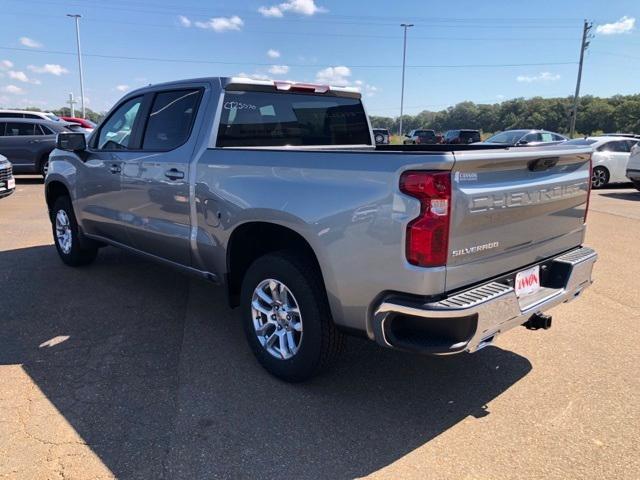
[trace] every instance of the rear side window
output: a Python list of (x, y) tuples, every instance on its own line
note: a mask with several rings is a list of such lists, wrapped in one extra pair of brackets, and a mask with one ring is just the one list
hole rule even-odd
[(7, 122), (5, 132), (5, 136), (30, 136), (34, 135), (35, 129), (36, 124), (26, 123), (17, 123)]
[(627, 141), (612, 141), (605, 144), (598, 149), (600, 151), (612, 152), (621, 153), (625, 153), (630, 152), (630, 148), (626, 142)]
[(186, 142), (190, 134), (197, 110), (202, 91), (195, 89), (164, 92), (158, 93), (155, 98), (147, 123), (143, 143), (143, 149), (147, 150), (166, 151), (174, 149)]
[(233, 92), (225, 92), (217, 142), (218, 147), (285, 146), (347, 145), (372, 144), (367, 120), (360, 99), (308, 94), (258, 92)]
[(21, 113), (10, 112), (2, 113), (0, 111), (0, 115), (1, 117), (10, 118), (24, 118), (24, 115)]

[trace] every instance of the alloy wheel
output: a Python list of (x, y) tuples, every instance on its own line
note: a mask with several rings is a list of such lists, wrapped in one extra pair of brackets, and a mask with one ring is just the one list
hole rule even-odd
[(72, 247), (72, 233), (69, 218), (67, 214), (64, 210), (59, 210), (56, 214), (55, 223), (56, 239), (60, 248), (64, 254), (69, 254)]
[(259, 342), (266, 351), (275, 358), (286, 360), (291, 358), (299, 351), (303, 334), (303, 324), (299, 305), (290, 289), (283, 283), (274, 279), (265, 279), (258, 284), (252, 295), (251, 310), (255, 332)]

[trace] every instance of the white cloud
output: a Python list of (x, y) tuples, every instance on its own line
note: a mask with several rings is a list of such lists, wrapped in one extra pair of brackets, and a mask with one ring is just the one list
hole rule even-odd
[(321, 83), (324, 83), (332, 85), (341, 86), (345, 86), (349, 84), (349, 77), (351, 76), (351, 72), (349, 68), (345, 66), (338, 66), (334, 67), (328, 67), (317, 72), (316, 76), (316, 80)]
[(251, 79), (258, 80), (269, 80), (272, 79), (268, 76), (264, 74), (257, 73), (251, 74), (249, 74), (242, 72), (234, 76), (238, 77)]
[(9, 60), (3, 60), (1, 61), (0, 62), (0, 69), (6, 69), (13, 68), (14, 64)]
[(235, 15), (231, 17), (217, 17), (209, 19), (205, 22), (197, 21), (194, 24), (196, 27), (206, 29), (211, 29), (217, 32), (220, 32), (236, 30), (240, 30), (244, 23), (242, 19), (238, 16)]
[(54, 75), (59, 76), (63, 74), (67, 74), (70, 72), (66, 68), (58, 64), (46, 64), (42, 66), (29, 65), (27, 68), (32, 71), (36, 73), (46, 73)]
[(24, 90), (21, 88), (15, 85), (10, 84), (2, 88), (2, 92), (3, 91), (10, 94), (16, 95), (23, 94)]
[(41, 82), (39, 80), (35, 79), (29, 79), (29, 77), (22, 71), (15, 71), (11, 70), (7, 72), (8, 77), (14, 80), (17, 80), (24, 83), (40, 84)]
[(617, 22), (600, 25), (597, 26), (596, 31), (598, 34), (607, 35), (611, 35), (629, 33), (634, 29), (636, 18), (624, 16), (617, 21)]
[(316, 75), (316, 80), (318, 83), (327, 84), (335, 86), (348, 87), (355, 91), (360, 92), (365, 96), (370, 97), (374, 96), (379, 90), (378, 88), (359, 79), (352, 81), (350, 78), (352, 74), (351, 70), (345, 66), (338, 66), (334, 67), (328, 67), (317, 72)]
[(186, 27), (191, 27), (192, 23), (190, 19), (188, 17), (181, 15), (178, 16), (178, 21), (181, 26)]
[(289, 66), (285, 65), (272, 65), (268, 70), (270, 74), (276, 75), (280, 75), (287, 74), (289, 71)]
[(524, 75), (520, 75), (515, 78), (519, 82), (529, 83), (538, 82), (544, 82), (557, 81), (562, 77), (558, 74), (553, 74), (549, 72), (542, 72), (538, 74), (530, 76)]
[(20, 43), (24, 46), (31, 48), (38, 48), (43, 47), (41, 43), (35, 40), (28, 37), (20, 37)]
[(328, 11), (323, 7), (317, 6), (314, 0), (290, 0), (279, 4), (270, 6), (261, 6), (258, 10), (264, 17), (283, 17), (285, 12), (290, 12), (308, 16)]
[(120, 84), (115, 87), (116, 90), (120, 92), (124, 92), (130, 89), (129, 85), (124, 84)]
[(281, 54), (278, 50), (273, 49), (269, 49), (267, 52), (267, 56), (270, 58), (278, 58), (282, 55)]

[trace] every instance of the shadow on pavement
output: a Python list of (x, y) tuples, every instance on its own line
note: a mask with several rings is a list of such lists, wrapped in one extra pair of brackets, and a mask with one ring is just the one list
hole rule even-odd
[(601, 193), (600, 196), (617, 199), (633, 201), (640, 201), (640, 191), (632, 190), (634, 191), (618, 192), (613, 192)]
[[(485, 405), (527, 374), (531, 363), (517, 354), (491, 347), (473, 355), (433, 358), (390, 352), (366, 341), (351, 338), (341, 362), (331, 371), (307, 384), (289, 385), (272, 378), (257, 365), (247, 347), (235, 313), (227, 308), (222, 290), (111, 248), (103, 249), (94, 265), (80, 269), (64, 268), (51, 245), (0, 252), (0, 289), (2, 296), (0, 364), (20, 364), (80, 436), (118, 478), (351, 478), (377, 471), (419, 447), (469, 416), (480, 417), (489, 414)], [(70, 337), (61, 343), (40, 346), (53, 338)]]
[(17, 185), (31, 185), (44, 184), (44, 178), (40, 175), (27, 175), (17, 174), (14, 176)]

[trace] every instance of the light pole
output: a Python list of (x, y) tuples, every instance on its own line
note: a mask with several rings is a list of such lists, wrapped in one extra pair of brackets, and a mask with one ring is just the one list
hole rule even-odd
[(85, 118), (85, 101), (84, 90), (83, 73), (81, 51), (80, 39), (79, 24), (79, 20), (82, 16), (78, 14), (67, 14), (68, 17), (75, 19), (76, 32), (78, 61), (80, 81), (81, 110), (82, 114), (82, 118)]
[(407, 28), (415, 26), (412, 24), (408, 24), (404, 23), (399, 26), (404, 27), (403, 50), (402, 77), (401, 94), (400, 112), (399, 131), (399, 136), (402, 136), (403, 114), (404, 90), (405, 77), (406, 57)]

